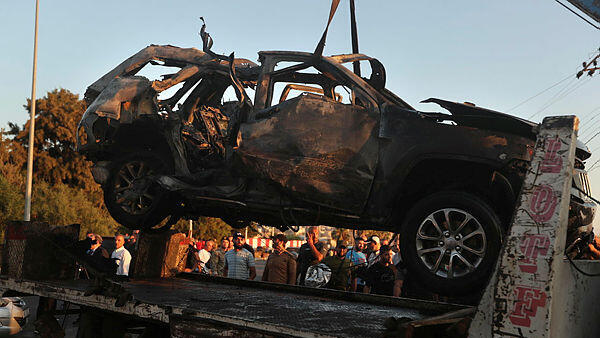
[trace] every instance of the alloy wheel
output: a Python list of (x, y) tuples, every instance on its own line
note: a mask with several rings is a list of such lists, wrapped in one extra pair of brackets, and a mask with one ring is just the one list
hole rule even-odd
[(121, 209), (129, 214), (136, 215), (144, 214), (151, 209), (156, 198), (157, 190), (150, 178), (154, 173), (153, 167), (143, 161), (137, 161), (130, 161), (122, 165), (118, 172), (114, 182), (115, 202)]
[(469, 212), (455, 208), (446, 208), (431, 212), (421, 223), (416, 234), (416, 247), (418, 256), (422, 262), (432, 273), (441, 277), (450, 279), (464, 276), (474, 271), (479, 267), (486, 253), (486, 237), (484, 229), (478, 220)]

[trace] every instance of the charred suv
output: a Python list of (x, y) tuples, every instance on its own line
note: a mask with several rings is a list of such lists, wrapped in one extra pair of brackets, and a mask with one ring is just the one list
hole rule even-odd
[[(213, 54), (206, 40), (203, 50), (151, 45), (126, 60), (90, 86), (84, 96), (89, 105), (79, 125), (79, 150), (94, 162), (93, 175), (104, 191), (105, 204), (113, 217), (126, 227), (152, 229), (167, 227), (181, 217), (217, 216), (236, 228), (253, 221), (284, 229), (316, 224), (359, 229), (377, 229), (401, 233), (402, 254), (413, 273), (433, 289), (445, 293), (465, 293), (484, 283), (494, 264), (532, 153), (538, 125), (512, 116), (466, 104), (430, 98), (424, 101), (438, 104), (450, 113), (419, 112), (387, 89), (385, 68), (378, 60), (361, 54), (322, 56), (315, 53), (271, 51), (259, 53), (259, 63)], [(591, 154), (580, 146), (575, 185), (580, 188), (572, 213), (574, 222), (588, 230), (595, 207), (580, 190), (590, 192), (582, 162)], [(176, 70), (156, 80), (137, 75), (143, 69), (155, 66)], [(371, 72), (362, 78), (347, 68), (357, 61)]]

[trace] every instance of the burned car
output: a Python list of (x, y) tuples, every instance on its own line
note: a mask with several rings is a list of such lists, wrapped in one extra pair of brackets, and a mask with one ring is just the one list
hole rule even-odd
[[(418, 111), (387, 89), (385, 68), (377, 59), (361, 54), (325, 56), (314, 53), (275, 51), (259, 52), (259, 65), (248, 60), (214, 55), (205, 44), (204, 50), (152, 45), (135, 54), (88, 87), (85, 98), (89, 105), (78, 128), (79, 150), (94, 162), (93, 177), (103, 187), (105, 203), (113, 218), (127, 227), (153, 229), (168, 227), (180, 218), (219, 217), (234, 227), (247, 226), (251, 221), (284, 229), (317, 224), (358, 229), (377, 229), (400, 233), (402, 254), (413, 274), (435, 291), (445, 293), (466, 293), (484, 284), (493, 268), (525, 174), (532, 156), (538, 124), (469, 104), (433, 99), (423, 101), (438, 104), (451, 114)], [(584, 194), (578, 194), (581, 208), (572, 211), (575, 218), (589, 226), (595, 209)], [(176, 67), (176, 71), (153, 81), (135, 74), (148, 67)], [(581, 147), (577, 185), (584, 191), (590, 192), (582, 161), (591, 155)], [(358, 61), (370, 69), (370, 75), (361, 78), (347, 67)]]

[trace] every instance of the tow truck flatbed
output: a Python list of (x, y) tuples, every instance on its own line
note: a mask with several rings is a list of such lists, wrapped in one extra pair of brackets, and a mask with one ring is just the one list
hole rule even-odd
[[(212, 324), (275, 336), (316, 337), (363, 337), (383, 334), (385, 320), (391, 317), (416, 320), (468, 308), (460, 305), (310, 288), (203, 276), (189, 274), (183, 277), (137, 280), (121, 284), (134, 298), (121, 307), (115, 306), (116, 297), (101, 295), (85, 296), (85, 292), (92, 287), (92, 280), (42, 281), (20, 280), (0, 275), (0, 288), (17, 292), (52, 298), (87, 307), (131, 316), (141, 319), (170, 325), (172, 334), (177, 331), (191, 331), (190, 323)], [(176, 328), (177, 323), (184, 327)], [(177, 318), (186, 318), (183, 322)]]

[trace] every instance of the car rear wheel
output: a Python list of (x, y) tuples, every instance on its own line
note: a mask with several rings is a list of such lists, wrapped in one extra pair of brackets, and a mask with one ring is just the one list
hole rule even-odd
[(148, 229), (160, 223), (170, 212), (170, 200), (167, 192), (158, 185), (154, 180), (155, 175), (166, 174), (171, 172), (170, 166), (156, 154), (148, 152), (127, 155), (116, 161), (112, 167), (108, 180), (104, 187), (104, 201), (109, 212), (116, 221), (129, 228), (136, 229)]
[(494, 266), (501, 246), (502, 237), (501, 224), (498, 216), (490, 206), (482, 199), (469, 193), (449, 191), (435, 193), (419, 201), (408, 213), (401, 231), (401, 250), (411, 273), (430, 291), (446, 295), (461, 295), (479, 291), (487, 282)]

